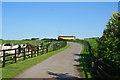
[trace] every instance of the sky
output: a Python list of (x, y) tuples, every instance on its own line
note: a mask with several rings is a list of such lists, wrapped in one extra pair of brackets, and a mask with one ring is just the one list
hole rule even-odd
[[(2, 37), (2, 3), (0, 1), (0, 40)], [(0, 43), (1, 43), (1, 42), (0, 41)]]
[(1, 0), (4, 2), (118, 2), (120, 0)]
[(35, 38), (41, 38), (39, 39), (46, 38), (57, 38), (58, 35), (71, 35), (75, 36), (80, 39), (87, 38), (95, 37), (99, 37), (102, 35), (103, 31), (106, 27), (105, 26), (108, 21), (109, 21), (110, 17), (114, 11), (118, 11), (118, 3), (116, 2), (3, 2), (2, 5), (2, 38), (8, 40), (17, 40)]

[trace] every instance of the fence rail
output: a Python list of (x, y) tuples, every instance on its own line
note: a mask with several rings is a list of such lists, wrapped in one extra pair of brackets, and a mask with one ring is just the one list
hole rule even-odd
[[(5, 67), (6, 63), (6, 62), (11, 61), (14, 63), (18, 63), (16, 62), (20, 60), (25, 60), (29, 58), (35, 57), (43, 54), (46, 53), (57, 50), (65, 46), (66, 46), (67, 42), (65, 41), (59, 42), (61, 41), (55, 43), (51, 44), (53, 43), (49, 44), (51, 43), (45, 45), (41, 44), (39, 47), (39, 49), (35, 51), (31, 50), (32, 51), (27, 50), (27, 48), (17, 48), (13, 49), (1, 50), (0, 51), (1, 52), (4, 54), (1, 56), (0, 57), (2, 59), (1, 63), (2, 61), (2, 67)], [(13, 51), (14, 50), (14, 53), (10, 54), (7, 54), (6, 51), (11, 51), (12, 50)]]
[[(87, 42), (90, 54), (92, 58), (91, 65), (92, 69), (91, 67), (92, 70), (91, 70), (93, 73), (96, 79), (107, 80), (119, 80), (120, 78), (120, 70), (112, 67), (112, 66), (100, 60), (96, 57), (95, 57), (93, 53), (95, 52), (92, 51), (92, 47), (89, 42)], [(92, 62), (93, 61), (95, 62)], [(94, 68), (93, 69), (93, 67), (94, 67)]]

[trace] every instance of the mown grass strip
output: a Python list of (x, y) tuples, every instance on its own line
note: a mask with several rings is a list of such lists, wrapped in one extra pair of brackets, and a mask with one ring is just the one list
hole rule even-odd
[(82, 50), (80, 54), (80, 72), (82, 72), (82, 77), (86, 79), (90, 79), (91, 77), (91, 79), (95, 77), (94, 76), (91, 71), (90, 68), (91, 70), (91, 58), (90, 54), (87, 43), (85, 42), (87, 41), (81, 40), (77, 40), (75, 41), (71, 41), (74, 42), (78, 43), (82, 45)]
[(69, 44), (68, 43), (66, 47), (65, 45), (65, 47), (55, 51), (44, 54), (36, 57), (32, 58), (22, 61), (19, 62), (15, 64), (12, 64), (8, 65), (2, 69), (2, 78), (13, 78), (28, 68), (32, 67), (32, 66), (37, 64), (50, 57), (66, 49), (71, 45)]

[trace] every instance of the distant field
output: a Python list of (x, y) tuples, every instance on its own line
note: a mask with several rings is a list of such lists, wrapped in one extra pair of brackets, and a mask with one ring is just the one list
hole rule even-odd
[(96, 40), (98, 39), (96, 38), (88, 38), (90, 39), (85, 39), (85, 41), (88, 41), (92, 47), (93, 52), (94, 50), (94, 55), (97, 56), (96, 49), (97, 51), (97, 47), (98, 45)]
[(97, 48), (98, 44), (97, 43), (96, 38), (91, 38), (87, 39), (84, 39), (90, 43), (90, 44), (94, 49)]
[(33, 40), (29, 41), (17, 40), (2, 40), (2, 44), (7, 43), (20, 44), (25, 44), (29, 43), (35, 45), (40, 45), (41, 42), (44, 42), (42, 41), (35, 41)]

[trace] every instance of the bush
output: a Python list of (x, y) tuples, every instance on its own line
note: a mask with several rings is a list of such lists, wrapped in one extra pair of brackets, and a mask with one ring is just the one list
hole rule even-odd
[(97, 51), (100, 59), (110, 64), (115, 67), (119, 67), (120, 69), (120, 13), (116, 12), (114, 12), (106, 26), (106, 28), (103, 33), (102, 37), (97, 40), (98, 44), (98, 49)]

